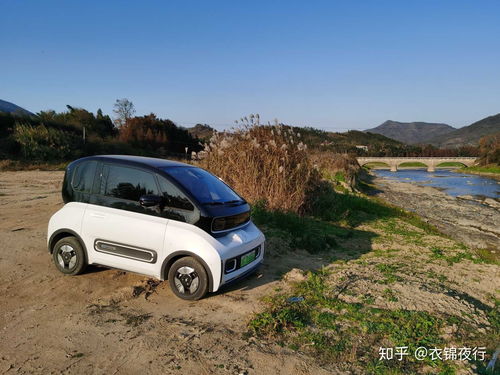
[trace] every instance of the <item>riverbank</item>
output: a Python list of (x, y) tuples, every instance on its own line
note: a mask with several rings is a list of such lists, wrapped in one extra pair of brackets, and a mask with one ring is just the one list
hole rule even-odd
[(413, 183), (400, 182), (373, 176), (373, 182), (378, 189), (376, 195), (390, 203), (416, 213), (437, 227), (444, 233), (474, 248), (487, 248), (500, 249), (500, 230), (498, 226), (500, 219), (500, 203), (490, 198), (484, 199), (481, 204), (473, 197), (452, 197), (436, 188), (425, 186), (419, 186)]
[(477, 175), (495, 179), (500, 181), (500, 167), (498, 166), (489, 166), (485, 167), (471, 167), (461, 168), (456, 170), (457, 172)]
[(473, 172), (486, 173), (500, 175), (500, 166), (495, 164), (490, 164), (488, 165), (482, 166), (478, 166), (466, 167), (461, 169), (464, 173)]

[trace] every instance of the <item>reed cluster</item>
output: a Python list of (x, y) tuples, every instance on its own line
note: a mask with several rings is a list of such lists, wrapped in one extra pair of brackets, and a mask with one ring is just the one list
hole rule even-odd
[(260, 125), (257, 117), (253, 117), (251, 121), (243, 121), (242, 125), (230, 132), (216, 133), (205, 146), (203, 150), (192, 155), (199, 165), (215, 174), (231, 186), (249, 202), (263, 202), (268, 209), (303, 213), (308, 209), (312, 201), (315, 190), (320, 185), (321, 179), (320, 173), (314, 166), (309, 156), (307, 146), (301, 141), (301, 134), (278, 123), (274, 125)]

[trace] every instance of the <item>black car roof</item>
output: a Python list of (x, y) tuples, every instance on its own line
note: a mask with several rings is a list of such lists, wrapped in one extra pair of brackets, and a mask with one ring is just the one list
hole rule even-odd
[(192, 165), (180, 162), (169, 160), (164, 159), (147, 157), (128, 155), (97, 155), (80, 159), (77, 161), (84, 160), (117, 161), (126, 162), (124, 163), (131, 164), (147, 166), (154, 168), (175, 167), (193, 167)]

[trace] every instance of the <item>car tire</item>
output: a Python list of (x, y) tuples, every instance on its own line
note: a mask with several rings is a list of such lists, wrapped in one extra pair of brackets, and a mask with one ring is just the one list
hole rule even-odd
[(54, 245), (52, 254), (54, 263), (57, 269), (61, 272), (67, 275), (77, 275), (83, 272), (87, 264), (85, 253), (81, 244), (75, 237), (65, 237), (60, 240)]
[(172, 265), (169, 270), (168, 275), (169, 284), (174, 294), (178, 297), (185, 300), (198, 300), (204, 297), (208, 291), (208, 277), (207, 272), (201, 263), (194, 258), (188, 256), (177, 260)]

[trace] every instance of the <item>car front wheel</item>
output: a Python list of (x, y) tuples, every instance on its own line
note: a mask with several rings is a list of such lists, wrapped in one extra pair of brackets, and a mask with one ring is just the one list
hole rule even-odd
[(192, 257), (184, 257), (174, 262), (175, 263), (169, 268), (168, 278), (170, 286), (175, 295), (182, 299), (189, 300), (198, 300), (204, 297), (208, 291), (208, 278), (206, 270), (201, 263)]

